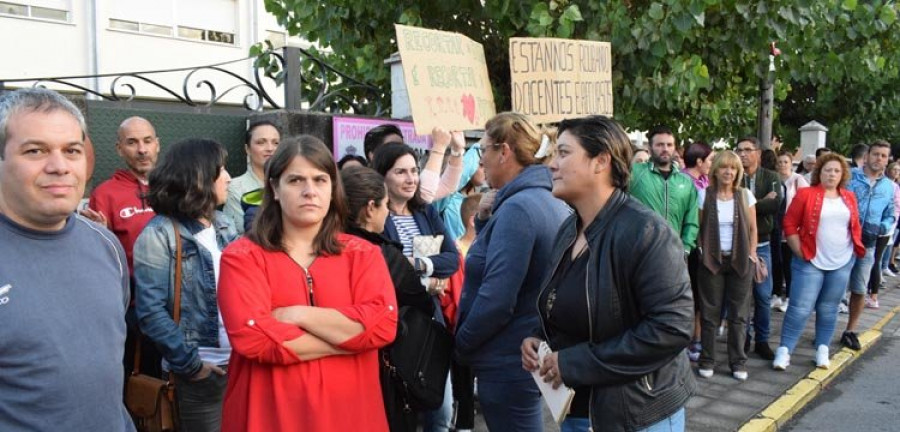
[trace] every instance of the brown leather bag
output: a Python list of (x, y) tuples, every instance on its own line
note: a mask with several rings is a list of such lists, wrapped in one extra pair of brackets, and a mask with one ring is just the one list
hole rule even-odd
[[(176, 431), (178, 425), (174, 392), (175, 388), (174, 381), (171, 376), (164, 380), (140, 373), (140, 362), (142, 337), (138, 336), (135, 353), (134, 368), (126, 384), (125, 404), (139, 432), (161, 432)], [(177, 222), (172, 220), (175, 235), (176, 255), (173, 318), (177, 326), (180, 320), (182, 253), (182, 244)]]

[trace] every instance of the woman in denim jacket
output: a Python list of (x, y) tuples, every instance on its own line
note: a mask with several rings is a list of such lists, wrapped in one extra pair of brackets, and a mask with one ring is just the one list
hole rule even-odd
[[(163, 356), (163, 369), (173, 373), (176, 383), (176, 401), (181, 429), (193, 431), (220, 431), (221, 408), (226, 382), (226, 372), (231, 350), (217, 305), (217, 288), (221, 250), (238, 236), (232, 221), (216, 210), (227, 199), (227, 187), (230, 177), (224, 166), (227, 152), (218, 142), (201, 139), (189, 139), (175, 144), (164, 154), (161, 162), (150, 175), (147, 200), (157, 214), (142, 231), (134, 246), (134, 273), (136, 284), (136, 309), (140, 330), (158, 346)], [(173, 318), (176, 252), (175, 233), (176, 225), (182, 244), (180, 321), (176, 324)]]

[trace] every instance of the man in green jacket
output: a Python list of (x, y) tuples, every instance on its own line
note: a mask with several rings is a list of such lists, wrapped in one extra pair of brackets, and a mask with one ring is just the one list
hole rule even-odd
[(686, 256), (696, 245), (696, 241), (699, 230), (699, 218), (698, 195), (691, 178), (680, 171), (673, 160), (676, 152), (676, 141), (672, 130), (665, 126), (657, 126), (648, 133), (651, 158), (650, 162), (634, 164), (628, 191), (637, 199), (663, 217), (680, 237), (684, 246)]

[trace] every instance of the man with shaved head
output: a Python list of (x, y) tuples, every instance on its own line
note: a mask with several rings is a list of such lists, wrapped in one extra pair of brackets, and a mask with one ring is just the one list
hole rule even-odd
[[(90, 197), (89, 208), (82, 211), (83, 215), (109, 228), (117, 237), (125, 250), (129, 274), (133, 276), (133, 244), (145, 226), (155, 214), (144, 198), (148, 188), (148, 175), (155, 166), (160, 149), (160, 145), (153, 125), (147, 120), (141, 117), (129, 117), (120, 124), (115, 148), (118, 155), (124, 162), (127, 168), (116, 170), (111, 178), (95, 188)], [(145, 342), (142, 346), (142, 372), (154, 375), (159, 373), (159, 356), (152, 344)], [(125, 366), (126, 374), (132, 370), (134, 344), (136, 337), (136, 329), (133, 304), (128, 311), (129, 334), (126, 344)]]

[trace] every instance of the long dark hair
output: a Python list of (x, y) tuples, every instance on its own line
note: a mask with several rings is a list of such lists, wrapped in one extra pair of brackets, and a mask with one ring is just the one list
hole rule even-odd
[(215, 194), (215, 183), (224, 168), (227, 155), (225, 148), (219, 143), (210, 139), (191, 138), (175, 143), (164, 152), (158, 164), (149, 175), (149, 189), (146, 195), (147, 202), (157, 214), (182, 219), (196, 220), (201, 218), (212, 219), (218, 204)]
[[(373, 157), (372, 168), (378, 173), (386, 177), (387, 172), (393, 167), (397, 160), (406, 155), (412, 156), (418, 167), (418, 158), (416, 153), (412, 148), (407, 145), (399, 143), (386, 143), (376, 149)], [(413, 197), (407, 203), (407, 207), (411, 212), (420, 211), (427, 205), (419, 195), (420, 184), (419, 184)]]
[(630, 174), (630, 164), (633, 154), (632, 146), (628, 137), (620, 125), (614, 120), (605, 116), (595, 115), (581, 118), (563, 120), (558, 126), (558, 135), (560, 136), (567, 131), (572, 135), (578, 138), (578, 142), (591, 158), (603, 153), (610, 155), (613, 186), (624, 191), (628, 189)]
[(345, 222), (345, 230), (354, 227), (358, 228), (366, 221), (361, 220), (361, 213), (367, 206), (370, 201), (380, 202), (386, 197), (386, 191), (384, 181), (384, 177), (373, 169), (361, 166), (350, 166), (341, 171), (341, 176), (347, 200), (348, 213)]
[(285, 251), (282, 208), (280, 202), (274, 199), (274, 190), (287, 167), (298, 157), (302, 157), (318, 169), (328, 174), (332, 184), (331, 191), (331, 200), (328, 211), (324, 218), (320, 229), (313, 241), (314, 253), (328, 255), (339, 255), (343, 247), (338, 238), (346, 213), (346, 206), (343, 188), (331, 153), (321, 140), (309, 135), (302, 135), (281, 141), (275, 152), (266, 164), (263, 200), (250, 230), (247, 235), (250, 240), (271, 251)]

